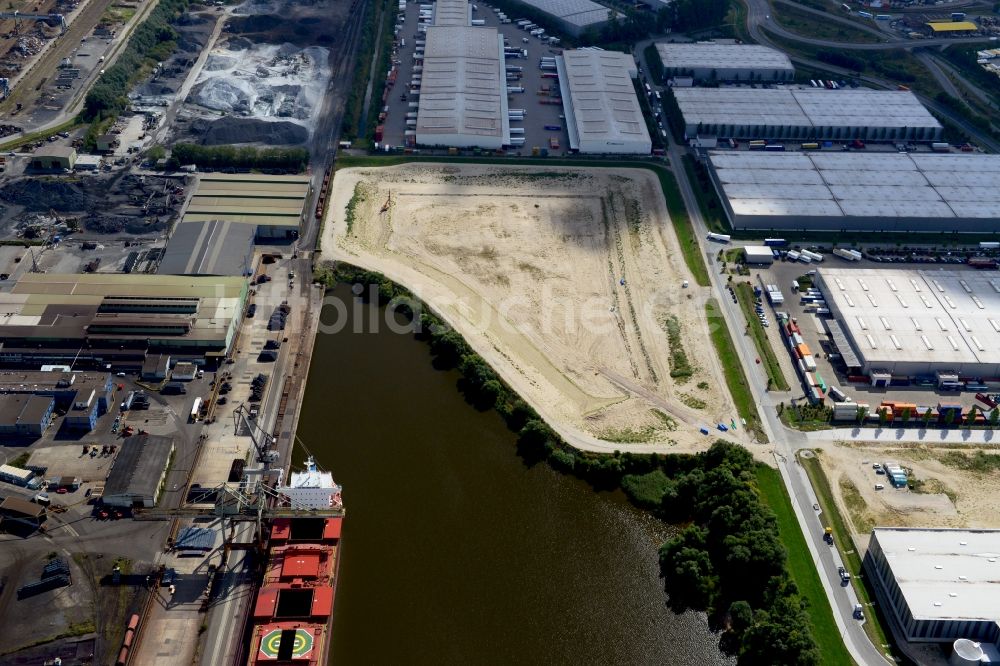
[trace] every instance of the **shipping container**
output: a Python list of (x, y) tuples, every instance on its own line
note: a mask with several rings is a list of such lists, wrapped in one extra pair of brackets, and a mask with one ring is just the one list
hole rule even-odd
[(731, 236), (726, 234), (720, 234), (711, 232), (707, 234), (707, 239), (711, 241), (723, 243), (729, 243), (731, 239)]

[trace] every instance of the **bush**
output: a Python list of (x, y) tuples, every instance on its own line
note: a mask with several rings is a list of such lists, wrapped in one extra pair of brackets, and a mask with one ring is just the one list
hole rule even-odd
[(653, 511), (658, 510), (666, 494), (675, 487), (673, 483), (659, 468), (641, 475), (628, 474), (622, 477), (621, 484), (623, 490), (632, 502), (641, 508)]

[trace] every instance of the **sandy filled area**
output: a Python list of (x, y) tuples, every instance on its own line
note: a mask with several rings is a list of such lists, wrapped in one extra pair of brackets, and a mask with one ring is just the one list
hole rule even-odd
[[(395, 167), (338, 170), (323, 232), (321, 261), (337, 259), (379, 271), (409, 288), (453, 325), (496, 370), (573, 445), (597, 450), (679, 450), (703, 448), (716, 438), (702, 435), (697, 429), (722, 421), (729, 423), (735, 414), (709, 339), (704, 313), (704, 292), (695, 286), (684, 264), (656, 177), (647, 171), (626, 169), (407, 165)], [(683, 350), (696, 370), (690, 378), (672, 379), (666, 321), (672, 315), (680, 322)]]
[[(1000, 471), (978, 470), (966, 463), (979, 450), (974, 448), (916, 445), (887, 446), (883, 444), (851, 442), (825, 446), (818, 454), (844, 516), (850, 516), (858, 533), (867, 533), (871, 526), (982, 528), (1000, 528), (1000, 501), (993, 490), (1000, 481)], [(896, 462), (907, 470), (910, 483), (917, 482), (918, 492), (907, 489), (894, 489), (885, 476), (875, 473), (873, 463)], [(849, 500), (850, 491), (844, 492), (845, 480), (853, 484), (863, 500), (863, 504)], [(883, 490), (875, 490), (875, 484), (885, 485)], [(996, 448), (984, 453), (998, 455)]]

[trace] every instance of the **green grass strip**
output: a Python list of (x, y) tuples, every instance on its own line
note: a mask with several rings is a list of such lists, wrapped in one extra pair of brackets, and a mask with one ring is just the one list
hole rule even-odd
[(778, 471), (765, 465), (757, 465), (757, 485), (762, 499), (776, 515), (781, 540), (788, 552), (787, 568), (802, 597), (807, 600), (813, 635), (824, 657), (824, 664), (841, 664), (848, 665), (853, 663), (836, 625), (829, 602), (791, 504), (790, 498)]
[(757, 349), (773, 388), (782, 391), (789, 391), (789, 385), (783, 373), (779, 362), (766, 331), (754, 310), (754, 297), (751, 285), (741, 281), (735, 288), (738, 301), (749, 325), (750, 336), (753, 340)]
[(728, 328), (722, 317), (718, 302), (711, 297), (705, 304), (706, 315), (709, 323), (710, 335), (737, 411), (740, 417), (746, 420), (748, 429), (755, 434), (760, 443), (767, 443), (768, 439), (762, 428), (756, 408), (756, 403), (750, 390), (749, 383), (745, 375)]

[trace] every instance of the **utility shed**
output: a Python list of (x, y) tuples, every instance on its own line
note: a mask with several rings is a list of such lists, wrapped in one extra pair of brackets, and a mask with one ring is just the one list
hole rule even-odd
[(473, 147), (499, 149), (510, 143), (508, 104), (503, 41), (495, 28), (456, 26), (432, 26), (427, 29), (422, 69), (422, 80), (417, 112), (416, 141), (420, 145), (465, 148)]
[(664, 79), (687, 76), (698, 80), (721, 81), (791, 81), (794, 77), (794, 68), (788, 56), (782, 52), (762, 45), (712, 42), (691, 43), (656, 43), (656, 49), (663, 66)]
[(31, 156), (30, 167), (37, 170), (56, 170), (73, 169), (76, 162), (77, 156), (76, 150), (69, 146), (63, 146), (53, 145), (40, 148)]
[(174, 450), (173, 438), (142, 433), (125, 438), (122, 442), (112, 468), (106, 481), (102, 501), (105, 505), (126, 508), (155, 506), (164, 482), (168, 463)]
[(1000, 581), (997, 570), (1000, 565), (1000, 530), (895, 528), (874, 528), (864, 562), (867, 572), (873, 575), (877, 595), (888, 617), (909, 642), (942, 642), (963, 639), (993, 643), (1000, 638)]
[(45, 520), (45, 508), (39, 505), (16, 497), (6, 497), (0, 504), (0, 522), (4, 522), (11, 521), (26, 524), (32, 527), (36, 527)]
[(555, 59), (571, 148), (583, 153), (626, 154), (648, 154), (651, 149), (651, 141), (633, 83), (637, 70), (632, 56), (624, 53), (598, 50), (566, 50)]
[(766, 246), (745, 246), (744, 249), (745, 262), (748, 264), (761, 265), (771, 265), (773, 262), (773, 254), (771, 248)]

